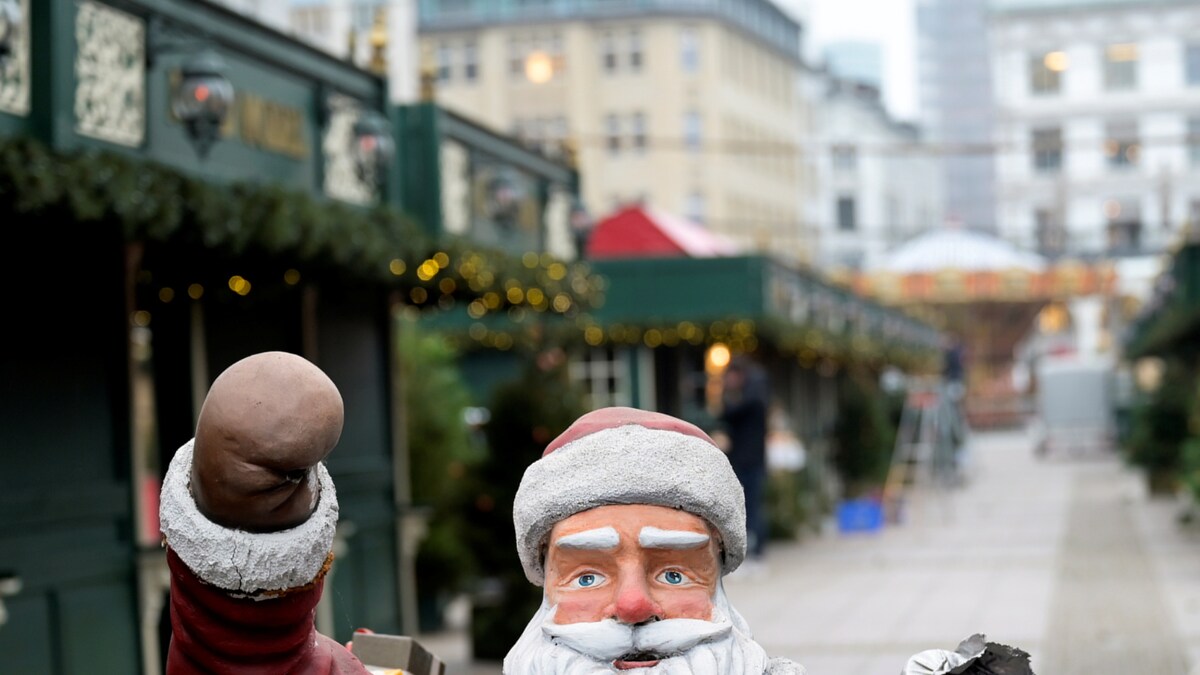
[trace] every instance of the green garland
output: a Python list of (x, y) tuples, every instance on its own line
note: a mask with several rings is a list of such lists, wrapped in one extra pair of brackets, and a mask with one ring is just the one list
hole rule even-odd
[(564, 264), (544, 254), (528, 253), (519, 258), (494, 250), (483, 250), (460, 238), (435, 241), (408, 216), (386, 205), (364, 209), (275, 185), (245, 182), (222, 185), (203, 181), (166, 167), (110, 152), (91, 149), (73, 153), (58, 153), (29, 137), (0, 138), (0, 209), (26, 216), (62, 215), (75, 224), (116, 223), (127, 240), (185, 245), (200, 256), (194, 245), (235, 256), (262, 254), (300, 264), (332, 267), (345, 278), (388, 285), (401, 291), (417, 307), (445, 308), (459, 302), (472, 302), (475, 313), (490, 313), (518, 307), (571, 315), (602, 303), (603, 280), (581, 264)]
[(735, 352), (756, 352), (765, 341), (778, 352), (795, 358), (804, 367), (838, 367), (879, 369), (891, 365), (911, 373), (932, 373), (940, 367), (941, 354), (937, 349), (924, 345), (869, 337), (865, 335), (851, 336), (810, 325), (799, 325), (777, 318), (756, 319), (746, 316), (679, 322), (598, 322), (589, 314), (580, 314), (572, 321), (545, 321), (533, 313), (511, 310), (505, 315), (493, 315), (473, 321), (459, 313), (448, 313), (439, 318), (438, 327), (451, 343), (460, 349), (539, 350), (549, 345), (567, 346), (579, 344), (660, 347), (670, 348), (681, 345), (707, 346), (716, 343), (726, 344)]

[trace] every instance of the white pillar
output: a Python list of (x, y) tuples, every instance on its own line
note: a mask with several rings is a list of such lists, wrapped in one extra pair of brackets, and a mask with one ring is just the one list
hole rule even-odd
[(1101, 296), (1089, 296), (1072, 299), (1069, 303), (1069, 308), (1073, 322), (1076, 346), (1077, 351), (1080, 356), (1089, 357), (1098, 355), (1101, 350), (1101, 335), (1103, 331), (1103, 302)]
[(419, 94), (419, 52), (417, 31), (418, 17), (416, 0), (390, 0), (387, 9), (388, 33), (389, 38), (386, 57), (388, 65), (389, 87), (391, 102), (403, 104), (415, 102)]

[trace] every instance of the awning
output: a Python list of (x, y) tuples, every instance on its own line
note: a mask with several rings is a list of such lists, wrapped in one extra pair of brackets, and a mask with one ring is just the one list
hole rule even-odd
[(648, 207), (638, 206), (621, 210), (597, 223), (588, 241), (587, 252), (589, 258), (598, 259), (654, 257), (682, 257), (703, 258), (739, 255), (742, 251), (735, 243), (706, 229), (702, 225), (660, 210)]

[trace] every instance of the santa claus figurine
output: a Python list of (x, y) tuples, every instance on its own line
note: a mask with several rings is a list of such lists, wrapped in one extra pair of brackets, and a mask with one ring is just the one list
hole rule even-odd
[(640, 674), (698, 673), (747, 675), (804, 673), (799, 664), (770, 657), (752, 639), (747, 624), (729, 602), (722, 588), (722, 578), (740, 565), (746, 556), (745, 504), (742, 488), (725, 455), (700, 428), (666, 415), (628, 408), (606, 408), (584, 415), (548, 446), (542, 458), (527, 468), (513, 506), (518, 549), (528, 580), (545, 588), (543, 606), (504, 660), (507, 675), (601, 673), (635, 670)]

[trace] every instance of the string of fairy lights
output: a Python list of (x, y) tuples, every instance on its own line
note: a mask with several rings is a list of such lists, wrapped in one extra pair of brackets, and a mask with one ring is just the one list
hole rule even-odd
[[(776, 318), (758, 320), (746, 317), (654, 322), (600, 322), (591, 312), (602, 307), (608, 282), (582, 262), (566, 263), (544, 253), (527, 252), (519, 258), (524, 277), (519, 279), (489, 252), (471, 250), (454, 256), (443, 250), (412, 263), (398, 257), (387, 263), (392, 276), (409, 282), (400, 311), (407, 319), (436, 315), (466, 317), (467, 322), (438, 328), (455, 348), (509, 350), (520, 348), (536, 349), (551, 341), (597, 348), (606, 346), (659, 348), (724, 346), (734, 353), (755, 353), (766, 340), (778, 352), (794, 357), (802, 366), (832, 371), (847, 363), (891, 363), (914, 370), (932, 367), (935, 348), (895, 335), (871, 335), (860, 329), (841, 332), (813, 324), (798, 324)], [(235, 298), (249, 298), (256, 289), (282, 282), (284, 286), (297, 287), (304, 278), (298, 268), (287, 268), (278, 280), (253, 282), (249, 273), (230, 275), (220, 290)], [(152, 273), (144, 270), (138, 281), (150, 287), (158, 301), (169, 304), (181, 293), (172, 285), (154, 286)], [(207, 294), (204, 284), (192, 281), (181, 288), (183, 294), (196, 302)], [(134, 326), (148, 327), (153, 319), (150, 311), (141, 307), (130, 318)]]
[[(149, 252), (137, 277), (138, 303), (128, 320), (136, 327), (150, 327), (156, 307), (188, 298), (195, 302), (207, 297), (252, 300), (321, 280), (334, 268), (336, 278), (389, 286), (403, 294), (407, 313), (459, 315), (466, 319), (465, 339), (478, 346), (510, 350), (523, 341), (545, 340), (552, 332), (586, 346), (641, 345), (652, 348), (722, 343), (739, 352), (755, 352), (765, 339), (805, 361), (885, 353), (876, 338), (845, 336), (810, 326), (762, 323), (748, 317), (657, 323), (601, 322), (591, 312), (602, 308), (608, 282), (583, 262), (564, 262), (546, 253), (528, 252), (515, 256), (496, 250), (480, 250), (465, 240), (451, 240), (437, 247), (401, 214), (387, 209), (364, 211), (320, 201), (305, 194), (258, 186), (213, 186), (163, 167), (149, 166), (112, 153), (93, 152), (62, 155), (28, 138), (0, 142), (0, 193), (13, 193), (16, 214), (54, 213), (78, 224), (108, 223), (121, 227), (125, 240), (143, 244)], [(193, 244), (202, 242), (207, 255), (197, 258)], [(891, 341), (916, 353), (920, 346)], [(128, 185), (129, 189), (113, 190), (113, 184)]]

